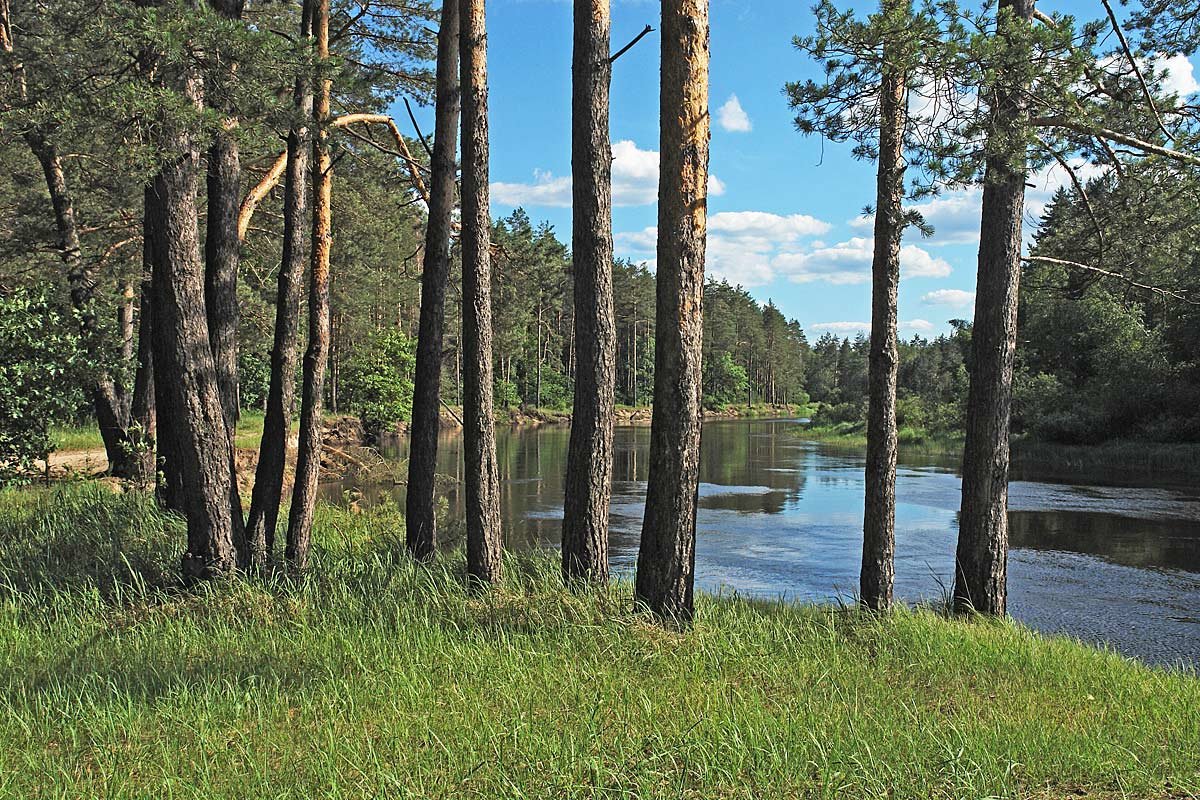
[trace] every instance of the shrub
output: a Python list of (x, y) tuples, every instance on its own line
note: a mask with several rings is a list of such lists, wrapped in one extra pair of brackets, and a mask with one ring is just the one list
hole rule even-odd
[(348, 406), (361, 419), (367, 441), (376, 441), (384, 428), (411, 418), (413, 391), (413, 370), (415, 363), (415, 342), (399, 329), (383, 329), (374, 332), (352, 349), (346, 363), (343, 386)]
[(31, 473), (36, 459), (45, 458), (54, 448), (49, 434), (50, 424), (69, 420), (80, 402), (79, 386), (83, 370), (83, 362), (73, 321), (57, 309), (45, 295), (22, 290), (0, 299), (0, 484)]

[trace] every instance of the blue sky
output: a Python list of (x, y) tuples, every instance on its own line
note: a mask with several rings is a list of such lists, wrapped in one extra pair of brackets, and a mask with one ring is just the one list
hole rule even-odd
[[(708, 273), (746, 286), (759, 301), (773, 300), (787, 316), (798, 319), (814, 341), (825, 329), (852, 336), (869, 320), (871, 227), (858, 218), (862, 207), (874, 201), (874, 165), (853, 161), (847, 147), (796, 134), (782, 88), (786, 81), (818, 76), (817, 66), (791, 46), (792, 36), (811, 31), (810, 1), (711, 0), (711, 107), (713, 115), (710, 174)], [(548, 220), (569, 243), (571, 3), (567, 0), (489, 0), (488, 7), (492, 153), (492, 213), (499, 218), (522, 205), (534, 220)], [(611, 132), (614, 149), (614, 229), (617, 256), (653, 261), (658, 137), (658, 36), (653, 32), (613, 65)], [(928, 201), (921, 210), (938, 231), (931, 240), (910, 234), (903, 254), (900, 299), (901, 335), (932, 335), (949, 330), (948, 320), (972, 316), (978, 213), (978, 192), (957, 192)], [(613, 49), (623, 46), (647, 24), (658, 27), (659, 3), (642, 0), (613, 0)], [(1029, 198), (1028, 228), (1053, 190), (1068, 179), (1056, 170), (1036, 177)], [(1039, 9), (1091, 18), (1104, 14), (1100, 0), (1059, 0), (1039, 3)], [(1191, 64), (1181, 59), (1172, 75), (1186, 91), (1196, 89)], [(865, 12), (875, 3), (847, 3)]]

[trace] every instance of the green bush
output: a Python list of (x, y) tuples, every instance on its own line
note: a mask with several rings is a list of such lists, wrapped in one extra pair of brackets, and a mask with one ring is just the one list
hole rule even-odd
[(0, 298), (0, 483), (15, 480), (31, 473), (36, 459), (45, 458), (54, 449), (49, 430), (53, 423), (69, 421), (81, 400), (79, 388), (83, 370), (83, 363), (74, 321), (57, 309), (46, 295), (22, 290)]
[(745, 368), (734, 362), (732, 355), (728, 352), (724, 352), (717, 358), (704, 363), (704, 394), (703, 401), (705, 406), (711, 408), (719, 408), (736, 403), (743, 403), (746, 399), (748, 378)]
[(375, 441), (384, 429), (400, 421), (411, 419), (413, 392), (413, 371), (415, 364), (415, 342), (399, 329), (376, 330), (352, 349), (347, 360), (342, 384), (348, 406), (361, 420), (368, 441)]

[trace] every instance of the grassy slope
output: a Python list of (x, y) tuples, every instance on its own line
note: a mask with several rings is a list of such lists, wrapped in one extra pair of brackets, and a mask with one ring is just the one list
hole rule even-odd
[(881, 620), (852, 612), (702, 597), (696, 629), (684, 634), (664, 632), (629, 612), (628, 585), (583, 598), (562, 591), (550, 559), (511, 560), (504, 589), (483, 597), (468, 597), (448, 561), (429, 570), (386, 556), (403, 531), (394, 509), (363, 516), (322, 508), (317, 572), (302, 581), (233, 582), (183, 594), (170, 588), (181, 531), (138, 496), (117, 497), (91, 485), (65, 485), (45, 493), (0, 495), (0, 797), (745, 797), (1061, 797), (1082, 790), (1110, 796), (1177, 797), (1200, 792), (1200, 679), (1147, 668), (1061, 639), (1044, 639), (1012, 624), (951, 622), (928, 612), (903, 611)]
[[(104, 445), (98, 428), (92, 423), (79, 426), (55, 426), (51, 429), (50, 436), (56, 452), (66, 452), (103, 449)], [(243, 410), (237, 426), (236, 443), (237, 448), (250, 448), (257, 449), (261, 438), (264, 420), (263, 412), (253, 410)]]

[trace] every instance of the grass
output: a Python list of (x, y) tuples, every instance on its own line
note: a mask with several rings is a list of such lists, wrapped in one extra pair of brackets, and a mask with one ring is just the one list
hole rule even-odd
[(92, 484), (0, 494), (0, 797), (212, 798), (393, 797), (506, 798), (533, 797), (841, 798), (1062, 797), (1193, 797), (1200, 793), (1200, 679), (1153, 669), (1062, 639), (1046, 639), (1011, 623), (951, 621), (924, 610), (903, 610), (881, 619), (850, 610), (701, 596), (694, 630), (665, 632), (631, 611), (627, 584), (581, 597), (560, 588), (552, 557), (508, 557), (505, 585), (484, 596), (464, 592), (456, 555), (426, 569), (395, 556), (403, 526), (394, 508), (359, 515), (323, 506), (317, 520), (315, 569), (304, 578), (230, 581), (183, 592), (173, 583), (183, 531), (141, 495), (116, 495)]
[[(802, 438), (821, 442), (829, 445), (848, 448), (863, 449), (867, 446), (865, 425), (860, 423), (842, 423), (830, 426), (809, 426), (798, 430), (796, 434)], [(902, 448), (912, 451), (957, 453), (962, 451), (963, 437), (929, 433), (924, 429), (904, 426), (898, 429), (898, 443)]]
[[(93, 422), (85, 425), (59, 425), (51, 428), (50, 436), (56, 452), (72, 452), (104, 449), (104, 445), (99, 430)], [(236, 435), (236, 447), (243, 449), (256, 449), (260, 443), (264, 421), (264, 414), (257, 410), (243, 410), (238, 425)]]

